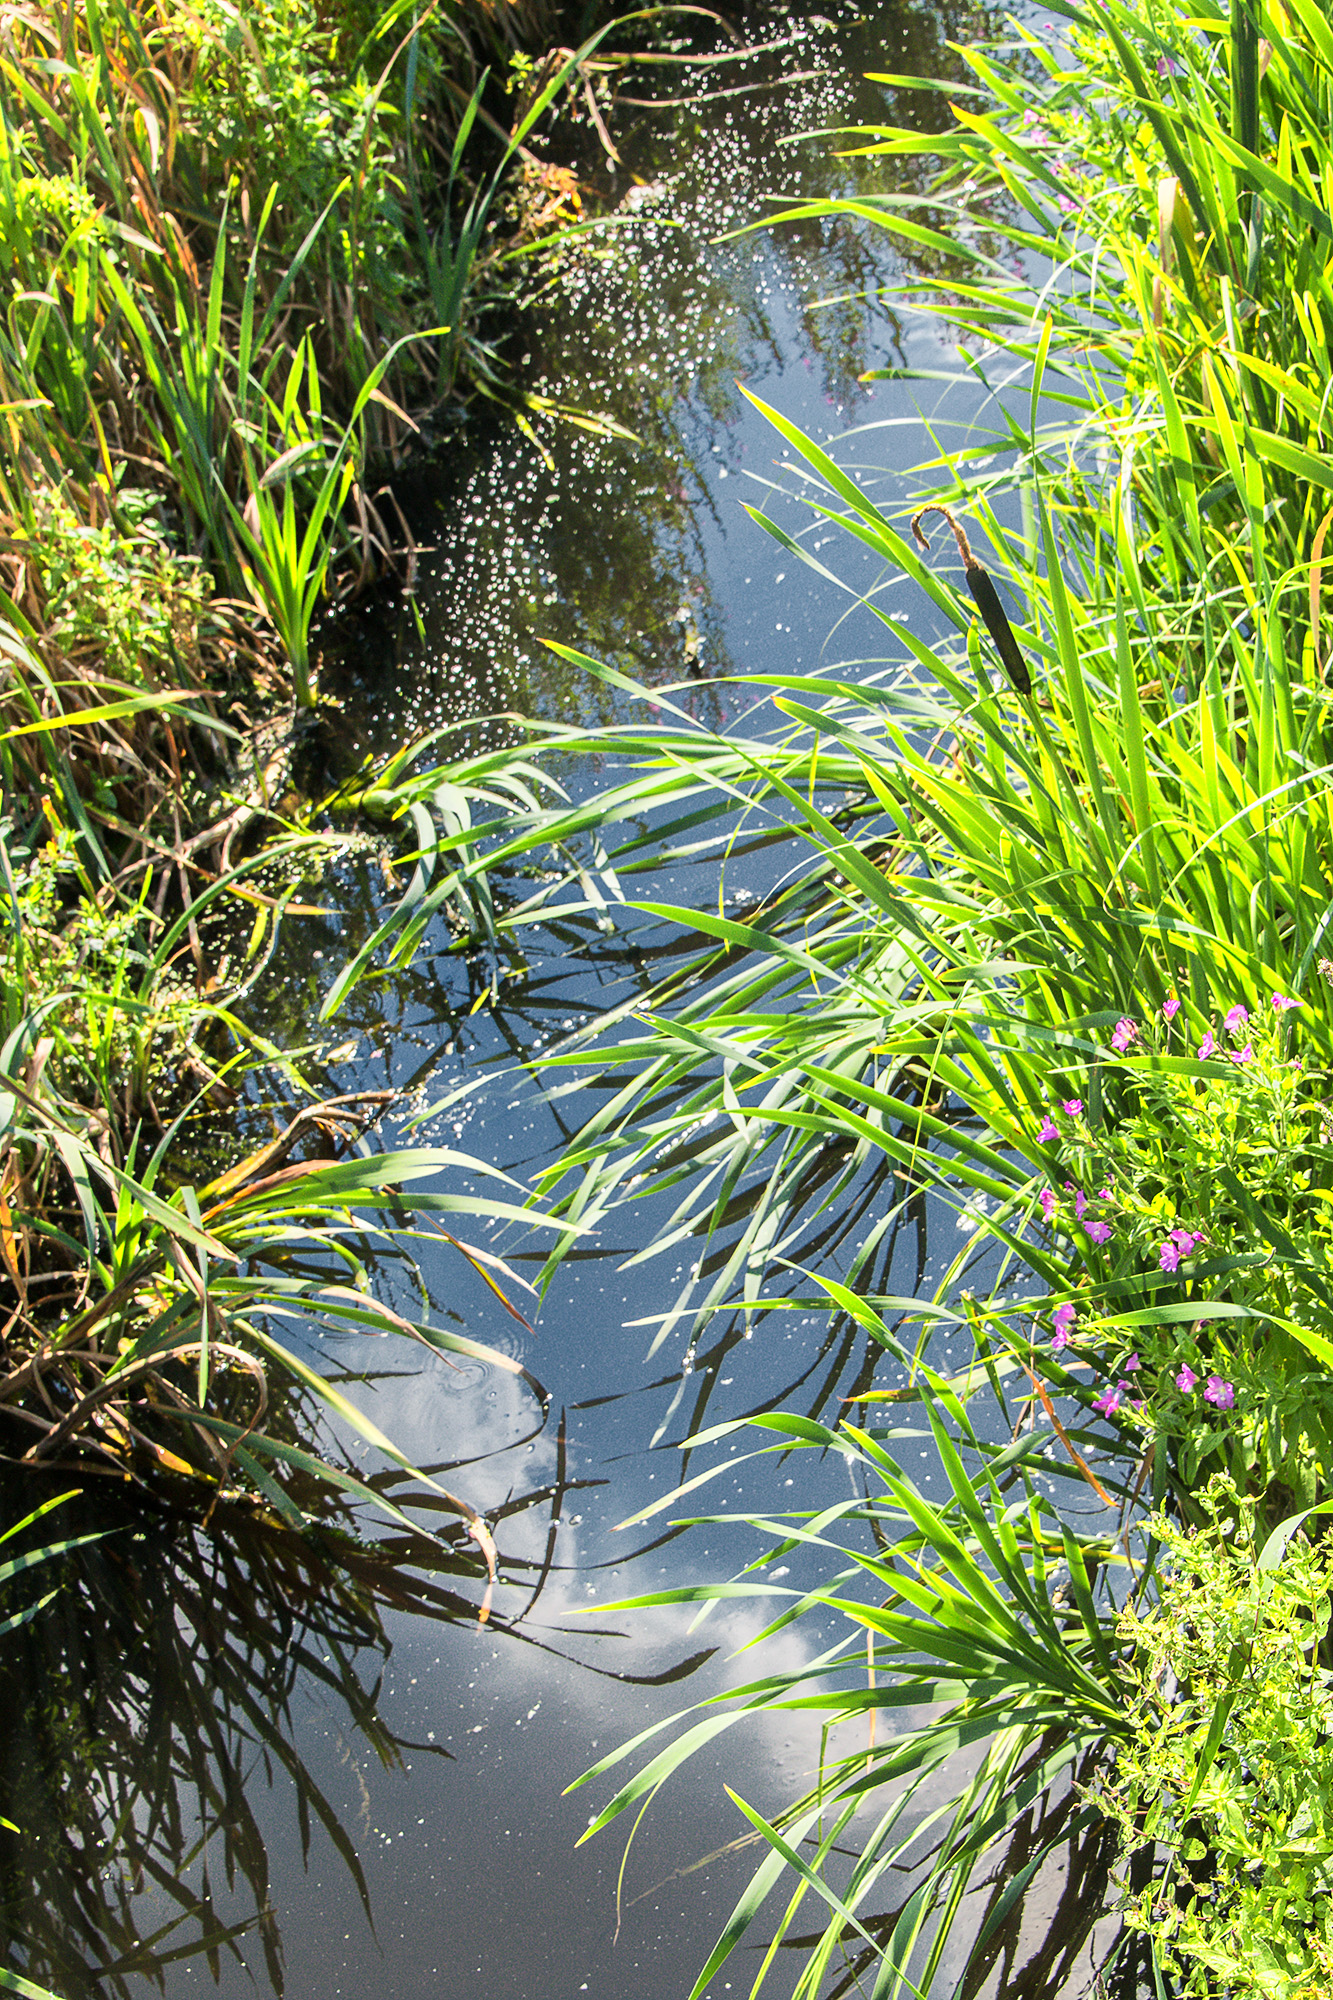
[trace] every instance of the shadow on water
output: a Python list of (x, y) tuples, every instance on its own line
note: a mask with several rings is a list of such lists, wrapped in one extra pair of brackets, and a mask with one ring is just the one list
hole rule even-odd
[(328, 1536), (299, 1538), (245, 1508), (221, 1507), (209, 1533), (180, 1518), (149, 1513), (95, 1487), (58, 1515), (62, 1531), (108, 1530), (106, 1540), (64, 1558), (54, 1600), (0, 1652), (0, 1695), (5, 1711), (3, 1797), (14, 1826), (0, 1851), (0, 1891), (7, 1963), (71, 1996), (129, 1996), (172, 1964), (202, 1956), (216, 1979), (243, 1937), (258, 1940), (269, 1985), (284, 1991), (283, 1951), (265, 1844), (252, 1801), (257, 1782), (289, 1784), (307, 1840), (316, 1824), (343, 1857), (348, 1890), (371, 1916), (356, 1848), (293, 1745), (291, 1702), (302, 1680), (320, 1688), (384, 1765), (400, 1762), (404, 1746), (383, 1723), (376, 1709), (377, 1682), (388, 1647), (380, 1612), (387, 1602), (433, 1617), (464, 1618), (471, 1608), (437, 1553), (431, 1578), (401, 1585), (394, 1565)]
[[(298, 1969), (291, 1971), (280, 1906), (294, 1832), (305, 1874), (321, 1844), (333, 1860), (323, 1894), (343, 1915), (355, 1904), (374, 1942), (377, 1916), (361, 1854), (376, 1834), (373, 1773), (419, 1772), (413, 1784), (438, 1794), (456, 1754), (447, 1744), (408, 1734), (388, 1722), (381, 1699), (391, 1648), (385, 1619), (465, 1629), (475, 1657), (475, 1563), (406, 1537), (372, 1547), (339, 1530), (302, 1538), (237, 1508), (210, 1533), (99, 1495), (62, 1512), (62, 1532), (108, 1531), (103, 1541), (66, 1558), (54, 1601), (8, 1642), (0, 1659), (0, 1698), (6, 1707), (2, 1791), (12, 1829), (0, 1833), (0, 1924), (4, 1964), (74, 2000), (130, 2000), (144, 1989), (197, 1990), (192, 1969), (217, 1991), (307, 1995), (322, 1989), (299, 1969), (310, 1938), (298, 1930)], [(1102, 1831), (1077, 1824), (1075, 1796), (1069, 1792), (1032, 1808), (976, 1894), (977, 1922), (1060, 1824), (1071, 1823), (1067, 1845), (988, 1941), (963, 1990), (965, 2000), (1027, 2000), (1081, 1989), (1072, 1981), (1098, 1921), (1108, 1853)], [(579, 1490), (571, 1481), (525, 1495), (522, 1505), (547, 1514), (553, 1535), (541, 1574), (514, 1581), (511, 1636), (558, 1658), (559, 1650), (522, 1628), (549, 1578), (559, 1507)], [(746, 1861), (753, 1835), (705, 1854), (690, 1828), (676, 1866), (627, 1898), (624, 1918), (721, 1862)], [(327, 1755), (304, 1755), (302, 1713), (314, 1699), (327, 1713), (350, 1786), (329, 1787)], [(669, 1687), (698, 1673), (716, 1650), (707, 1646), (650, 1675), (582, 1665), (627, 1689)], [(858, 1954), (828, 1988), (829, 2000), (856, 1992), (872, 1965)], [(275, 1879), (264, 1802), (283, 1794)], [(1106, 2000), (1134, 2000), (1137, 1972), (1127, 1963)], [(893, 1907), (869, 1925), (887, 1938), (900, 1910)], [(782, 1948), (789, 1957), (813, 1941), (793, 1935)], [(521, 1978), (499, 1990), (538, 1993)]]
[[(767, 1612), (727, 1611), (696, 1631), (685, 1613), (585, 1613), (627, 1593), (732, 1574), (754, 1555), (732, 1531), (675, 1526), (667, 1513), (626, 1534), (618, 1524), (707, 1462), (690, 1444), (712, 1423), (782, 1407), (825, 1418), (893, 1380), (889, 1358), (852, 1320), (810, 1297), (799, 1269), (774, 1282), (766, 1312), (717, 1311), (689, 1350), (649, 1352), (664, 1303), (663, 1273), (634, 1256), (665, 1215), (661, 1202), (615, 1214), (595, 1244), (571, 1254), (530, 1335), (445, 1243), (375, 1263), (376, 1291), (388, 1306), (473, 1336), (523, 1363), (520, 1376), (434, 1357), (418, 1367), (383, 1342), (368, 1373), (363, 1338), (329, 1338), (319, 1353), (323, 1371), (355, 1392), (412, 1459), (483, 1510), (501, 1551), (491, 1622), (476, 1623), (485, 1572), (457, 1522), (392, 1468), (346, 1462), (424, 1527), (374, 1540), (353, 1509), (330, 1507), (320, 1534), (303, 1539), (233, 1504), (202, 1528), (95, 1490), (62, 1528), (113, 1525), (112, 1537), (71, 1557), (56, 1602), (0, 1648), (0, 1696), (9, 1706), (0, 1807), (22, 1832), (0, 1848), (0, 1910), (9, 1962), (71, 2000), (129, 2000), (152, 1985), (167, 1994), (279, 1992), (294, 2000), (358, 1993), (387, 1973), (393, 2000), (486, 1990), (491, 2000), (545, 2000), (546, 1993), (679, 2000), (756, 1861), (751, 1842), (737, 1839), (721, 1776), (770, 1811), (802, 1787), (819, 1756), (818, 1728), (729, 1743), (725, 1766), (688, 1773), (654, 1804), (619, 1891), (616, 1845), (573, 1853), (585, 1810), (559, 1794), (601, 1752), (746, 1674), (734, 1654), (757, 1635)], [(411, 1108), (451, 1079), (466, 1091), (436, 1134), (528, 1181), (586, 1115), (586, 1101), (544, 1095), (541, 1055), (603, 1004), (651, 987), (680, 938), (658, 922), (603, 930), (582, 920), (527, 939), (524, 971), (486, 1008), (487, 977), (447, 940), (383, 990), (359, 989), (336, 1052), (307, 1071), (316, 1092), (383, 1075)], [(878, 1244), (859, 1281), (869, 1292), (917, 1296), (962, 1249), (949, 1211), (881, 1166), (845, 1178), (844, 1148), (816, 1155), (792, 1208), (793, 1263), (843, 1274), (869, 1238)], [(1099, 1850), (1085, 1836), (989, 1943), (979, 2000), (1074, 1994), (1098, 1916)], [(776, 1513), (793, 1505), (789, 1462), (780, 1455), (739, 1467), (704, 1503)], [(685, 1244), (706, 1283), (746, 1221), (740, 1195), (704, 1254)], [(802, 1506), (846, 1498), (844, 1470), (803, 1465)], [(997, 1865), (997, 1893), (1025, 1864), (1022, 1830)], [(519, 1272), (545, 1255), (521, 1241), (497, 1246)], [(295, 1407), (281, 1414), (294, 1436), (315, 1421)], [(292, 1004), (290, 1040), (308, 1033), (309, 1013)], [(331, 1458), (358, 1450), (348, 1437), (320, 1441)], [(820, 1581), (790, 1555), (789, 1580)], [(355, 875), (343, 906), (356, 921)]]

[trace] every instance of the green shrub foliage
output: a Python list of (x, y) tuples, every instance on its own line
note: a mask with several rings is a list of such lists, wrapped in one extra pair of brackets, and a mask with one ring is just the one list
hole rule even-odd
[(1264, 1565), (1256, 1523), (1257, 1506), (1218, 1475), (1202, 1497), (1205, 1525), (1189, 1532), (1162, 1516), (1152, 1523), (1163, 1549), (1155, 1593), (1122, 1613), (1117, 1637), (1129, 1647), (1132, 1731), (1094, 1791), (1098, 1808), (1115, 1818), (1127, 1854), (1146, 1845), (1159, 1859), (1154, 1882), (1128, 1901), (1129, 1923), (1154, 1939), (1160, 1966), (1181, 1996), (1233, 1995), (1235, 2000), (1316, 2000), (1333, 1986), (1333, 1677), (1327, 1665), (1333, 1552), (1298, 1535), (1287, 1543), (1280, 1560)]

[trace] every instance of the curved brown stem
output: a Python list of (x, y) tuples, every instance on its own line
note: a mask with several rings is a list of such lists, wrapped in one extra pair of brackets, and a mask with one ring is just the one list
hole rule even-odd
[(936, 513), (944, 517), (954, 534), (965, 569), (969, 573), (982, 567), (974, 555), (964, 528), (950, 507), (942, 503), (930, 503), (917, 511), (911, 518), (910, 524), (915, 540), (921, 549), (928, 550), (930, 546), (929, 540), (919, 525), (926, 515)]

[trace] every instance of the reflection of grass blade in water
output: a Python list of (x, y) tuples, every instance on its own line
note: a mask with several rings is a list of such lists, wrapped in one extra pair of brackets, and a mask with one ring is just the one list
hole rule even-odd
[[(347, 1873), (327, 1891), (374, 1920), (355, 1827), (307, 1754), (311, 1692), (337, 1728), (385, 1769), (451, 1753), (430, 1743), (401, 1744), (377, 1709), (378, 1688), (389, 1649), (385, 1613), (475, 1630), (476, 1562), (463, 1533), (409, 1526), (370, 1540), (359, 1498), (331, 1488), (314, 1467), (301, 1488), (311, 1516), (302, 1535), (291, 1534), (276, 1513), (233, 1489), (220, 1499), (207, 1530), (106, 1480), (88, 1479), (59, 1552), (58, 1595), (0, 1647), (0, 1695), (8, 1722), (0, 1747), (0, 1807), (19, 1833), (0, 1832), (0, 1927), (13, 1968), (48, 1983), (65, 2000), (133, 2000), (183, 1959), (231, 1965), (230, 1979), (282, 1994), (287, 1960), (269, 1870), (265, 1781), (282, 1818), (302, 1824), (314, 1867), (325, 1841)], [(546, 1509), (550, 1493), (514, 1493), (496, 1522), (508, 1572), (525, 1570), (523, 1517)], [(283, 1433), (307, 1438), (322, 1426), (318, 1397), (305, 1389), (287, 1397)], [(552, 1636), (523, 1628), (513, 1642), (564, 1659)], [(30, 1473), (0, 1479), (4, 1506), (30, 1491)], [(682, 1679), (708, 1655), (695, 1654), (646, 1684)], [(397, 1496), (413, 1504), (421, 1489), (400, 1477)], [(446, 1511), (431, 1493), (413, 1515)], [(393, 1481), (371, 1474), (377, 1496), (388, 1498)], [(613, 1672), (567, 1661), (572, 1672)]]
[(233, 1498), (211, 1536), (180, 1523), (166, 1534), (156, 1510), (141, 1514), (97, 1483), (74, 1503), (80, 1519), (117, 1530), (101, 1548), (81, 1548), (61, 1564), (59, 1597), (0, 1652), (0, 1685), (7, 1709), (3, 1782), (19, 1837), (0, 1841), (0, 1920), (23, 1972), (49, 1983), (67, 2000), (95, 1992), (130, 1999), (157, 1967), (182, 1957), (229, 1958), (242, 1970), (249, 1936), (258, 1941), (274, 1993), (284, 1991), (284, 1966), (255, 1785), (257, 1748), (272, 1775), (292, 1787), (299, 1815), (337, 1852), (368, 1918), (368, 1893), (352, 1839), (297, 1748), (291, 1699), (301, 1681), (320, 1687), (382, 1765), (400, 1764), (401, 1747), (377, 1714), (373, 1687), (388, 1647), (376, 1606), (400, 1596), (430, 1617), (467, 1620), (470, 1562), (463, 1551), (417, 1537), (406, 1561), (421, 1577), (359, 1545), (350, 1508), (326, 1508), (320, 1525), (299, 1539)]
[[(0, 1589), (11, 1583), (16, 1577), (61, 1562), (75, 1551), (102, 1540), (113, 1529), (103, 1527), (12, 1556), (0, 1563)], [(57, 1595), (58, 1584), (41, 1596), (0, 1617), (0, 1640), (9, 1640), (12, 1635), (38, 1618)], [(0, 1532), (0, 1545), (12, 1542), (53, 1511), (76, 1497), (72, 1492), (49, 1499)], [(23, 2000), (58, 2000), (49, 1990), (9, 1967), (0, 1965), (0, 1989), (23, 1996)], [(5, 1833), (20, 1837), (26, 1831), (0, 1812), (0, 1841)]]

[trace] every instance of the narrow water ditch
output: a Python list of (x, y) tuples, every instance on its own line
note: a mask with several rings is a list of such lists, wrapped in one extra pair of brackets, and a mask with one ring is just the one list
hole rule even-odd
[[(477, 1626), (475, 1565), (464, 1559), (399, 1605), (382, 1589), (383, 1633), (350, 1598), (330, 1621), (257, 1549), (224, 1566), (190, 1532), (134, 1558), (153, 1586), (105, 1570), (94, 1599), (120, 1639), (114, 1668), (100, 1636), (69, 1639), (68, 1658), (120, 1685), (104, 1707), (108, 1741), (159, 1746), (159, 1797), (134, 1805), (141, 1869), (108, 1886), (84, 1837), (48, 1826), (43, 1893), (69, 1939), (67, 1992), (319, 1996), (668, 2000), (687, 1993), (756, 1857), (722, 1781), (767, 1812), (803, 1787), (819, 1754), (817, 1727), (733, 1735), (666, 1789), (642, 1823), (620, 1886), (615, 1838), (574, 1849), (593, 1802), (561, 1793), (600, 1753), (738, 1677), (732, 1655), (764, 1622), (758, 1610), (586, 1615), (616, 1595), (732, 1574), (754, 1553), (726, 1529), (616, 1528), (680, 1476), (679, 1441), (720, 1420), (778, 1406), (830, 1417), (868, 1384), (884, 1353), (789, 1284), (784, 1310), (719, 1315), (693, 1350), (653, 1335), (693, 1253), (634, 1262), (656, 1216), (631, 1209), (565, 1264), (529, 1332), (446, 1244), (420, 1244), (420, 1277), (443, 1323), (507, 1353), (528, 1372), (410, 1360), (383, 1345), (364, 1406), (409, 1455), (465, 1494), (495, 1526), (503, 1575), (490, 1625)], [(616, 161), (586, 166), (616, 230), (553, 273), (524, 316), (525, 376), (536, 394), (610, 417), (625, 437), (534, 416), (537, 444), (497, 418), (470, 422), (442, 471), (413, 595), (327, 640), (328, 666), (344, 708), (347, 764), (441, 723), (504, 710), (569, 721), (610, 712), (619, 699), (542, 649), (543, 636), (583, 649), (649, 686), (687, 683), (679, 699), (705, 721), (730, 721), (756, 697), (719, 676), (864, 669), (883, 655), (883, 630), (845, 589), (782, 554), (742, 508), (765, 508), (818, 555), (789, 452), (736, 382), (836, 448), (884, 507), (900, 508), (947, 432), (985, 421), (989, 395), (927, 320), (861, 296), (901, 275), (887, 238), (811, 222), (721, 243), (777, 193), (807, 197), (873, 185), (876, 162), (832, 160), (829, 140), (787, 147), (795, 134), (925, 111), (862, 73), (943, 68), (943, 40), (987, 32), (982, 13), (885, 8), (752, 19), (746, 31), (774, 52), (742, 68), (654, 71), (659, 108), (621, 107)], [(462, 1092), (424, 1135), (494, 1163), (526, 1185), (570, 1137), (580, 1105), (547, 1095), (537, 1057), (646, 983), (664, 943), (660, 925), (585, 915), (533, 931), (489, 1006), (485, 977), (443, 929), (399, 980), (357, 993), (319, 1067), (331, 1090), (394, 1088), (410, 1110)], [(310, 1040), (320, 995), (387, 893), (380, 860), (370, 853), (339, 882), (337, 915), (291, 922), (261, 1025), (281, 1042)], [(959, 1249), (950, 1213), (918, 1207), (883, 1236), (874, 1289), (912, 1295)], [(1087, 1958), (1040, 1937), (1064, 1885), (1055, 1882), (990, 1992), (1086, 1992)], [(790, 1507), (794, 1468), (770, 1455), (713, 1484), (711, 1507)], [(890, 1197), (870, 1179), (806, 1246), (836, 1274)], [(838, 573), (911, 624), (929, 611), (843, 546)], [(780, 865), (765, 853), (729, 866), (726, 894), (742, 909)], [(801, 1463), (802, 1505), (843, 1496), (847, 1470)], [(521, 1273), (543, 1254), (511, 1233), (490, 1243)], [(698, 890), (683, 866), (653, 892), (687, 902)], [(382, 1274), (389, 1304), (417, 1282), (402, 1269)], [(363, 1341), (324, 1358), (366, 1370)], [(888, 366), (915, 379), (862, 382)]]

